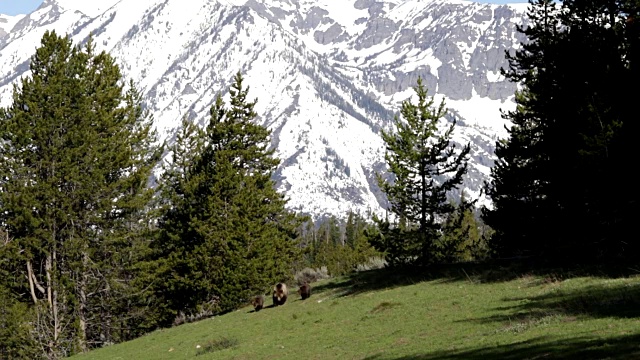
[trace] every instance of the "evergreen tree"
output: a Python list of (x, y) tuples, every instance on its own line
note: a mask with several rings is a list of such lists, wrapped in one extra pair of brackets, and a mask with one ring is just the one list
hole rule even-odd
[(498, 159), (491, 171), (493, 180), (487, 185), (487, 194), (493, 199), (493, 209), (483, 209), (484, 220), (492, 227), (497, 230), (495, 248), (501, 256), (526, 255), (534, 248), (544, 246), (545, 237), (542, 232), (549, 207), (545, 206), (547, 199), (545, 186), (549, 183), (547, 159), (542, 139), (545, 128), (553, 121), (549, 101), (553, 78), (547, 75), (553, 65), (553, 59), (546, 53), (554, 45), (558, 35), (557, 6), (553, 1), (541, 0), (529, 7), (528, 16), (533, 25), (525, 29), (518, 25), (518, 31), (523, 32), (531, 41), (523, 45), (514, 56), (507, 54), (510, 65), (509, 71), (501, 71), (508, 78), (524, 85), (521, 91), (516, 92), (517, 107), (515, 111), (503, 113), (504, 118), (511, 121), (512, 126), (507, 129), (509, 136), (508, 140), (499, 140), (496, 144), (496, 155)]
[(469, 143), (458, 151), (450, 141), (456, 120), (442, 134), (438, 129), (438, 122), (446, 114), (444, 99), (438, 107), (434, 107), (434, 99), (427, 100), (427, 92), (420, 77), (414, 90), (418, 97), (418, 103), (414, 105), (410, 100), (404, 101), (401, 110), (402, 120), (395, 118), (396, 133), (381, 132), (387, 148), (385, 158), (389, 166), (389, 171), (395, 175), (394, 182), (386, 181), (378, 174), (378, 181), (381, 188), (386, 194), (391, 204), (391, 210), (405, 225), (395, 229), (378, 221), (385, 238), (384, 242), (378, 244), (387, 255), (389, 263), (410, 262), (427, 264), (435, 260), (434, 242), (441, 236), (443, 220), (456, 209), (447, 199), (447, 194), (458, 186), (467, 170), (467, 156), (470, 150)]
[(335, 215), (331, 215), (320, 223), (316, 237), (314, 263), (311, 267), (318, 268), (326, 266), (330, 275), (337, 276), (349, 273), (352, 269), (352, 264), (350, 260), (350, 249), (344, 246), (343, 237), (343, 230), (341, 222)]
[(529, 17), (532, 24), (526, 29), (519, 28), (529, 39), (514, 56), (508, 56), (510, 68), (502, 73), (523, 87), (516, 95), (517, 110), (503, 114), (512, 124), (508, 138), (497, 143), (496, 154), (499, 159), (492, 171), (492, 180), (487, 186), (487, 192), (493, 200), (493, 209), (485, 209), (483, 216), (487, 223), (497, 231), (497, 250), (500, 255), (507, 256), (529, 254), (565, 260), (569, 257), (586, 260), (595, 256), (620, 254), (625, 246), (618, 229), (633, 212), (632, 200), (610, 195), (610, 189), (631, 183), (632, 176), (625, 164), (630, 154), (638, 151), (626, 146), (625, 133), (635, 130), (636, 122), (631, 115), (625, 83), (632, 77), (628, 60), (632, 54), (628, 52), (630, 40), (623, 20), (629, 15), (622, 10), (624, 1), (565, 1), (561, 6), (550, 0), (530, 1)]
[(346, 243), (349, 249), (352, 267), (354, 270), (359, 265), (368, 263), (372, 258), (380, 256), (380, 255), (370, 243), (367, 234), (375, 230), (375, 224), (367, 221), (360, 215), (350, 211), (345, 229), (345, 233)]
[(349, 211), (345, 227), (345, 244), (353, 248), (354, 248), (359, 228), (359, 216), (351, 211)]
[[(20, 289), (22, 303), (30, 303), (37, 315), (33, 324), (36, 341), (46, 357), (58, 358), (114, 340), (111, 333), (122, 313), (122, 294), (111, 286), (119, 283), (132, 259), (122, 259), (117, 265), (111, 255), (131, 252), (135, 235), (127, 233), (145, 208), (153, 193), (145, 188), (153, 166), (159, 158), (160, 152), (154, 145), (155, 135), (151, 129), (151, 121), (141, 109), (138, 95), (134, 88), (125, 91), (120, 71), (113, 58), (104, 52), (95, 54), (92, 39), (83, 47), (74, 46), (68, 37), (60, 37), (54, 32), (46, 32), (30, 63), (31, 77), (22, 79), (20, 87), (15, 87), (12, 106), (0, 112), (1, 157), (0, 162), (0, 220), (12, 241), (10, 258), (19, 265), (13, 273), (14, 282)], [(102, 322), (105, 315), (110, 321)]]
[(268, 148), (270, 131), (256, 122), (257, 115), (253, 109), (257, 100), (247, 101), (248, 88), (243, 88), (241, 73), (236, 73), (230, 91), (230, 107), (226, 108), (220, 94), (211, 108), (209, 122), (203, 131), (187, 123), (171, 150), (174, 158), (161, 179), (161, 196), (164, 202), (160, 224), (159, 237), (154, 246), (157, 252), (158, 266), (167, 287), (161, 289), (169, 308), (169, 315), (174, 315), (179, 311), (190, 313), (204, 312), (216, 313), (229, 311), (244, 303), (250, 296), (267, 291), (275, 282), (287, 280), (291, 276), (292, 266), (298, 255), (296, 244), (301, 218), (285, 209), (286, 199), (276, 191), (271, 177), (279, 161)]
[(481, 224), (476, 217), (474, 212), (475, 206), (475, 201), (467, 201), (463, 190), (459, 203), (454, 204), (455, 211), (448, 216), (443, 227), (443, 235), (436, 244), (441, 261), (447, 262), (468, 261), (483, 259), (487, 257), (488, 249), (487, 239), (483, 238), (481, 231)]
[(333, 247), (338, 245), (342, 245), (342, 233), (340, 221), (335, 215), (331, 215), (324, 221), (320, 225), (318, 231), (317, 238), (319, 242), (324, 243)]

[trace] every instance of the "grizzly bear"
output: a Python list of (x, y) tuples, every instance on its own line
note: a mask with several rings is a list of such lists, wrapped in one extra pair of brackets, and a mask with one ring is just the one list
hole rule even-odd
[(258, 295), (252, 300), (252, 304), (254, 307), (255, 312), (259, 311), (263, 308), (264, 302), (264, 296), (262, 295)]
[(272, 299), (273, 299), (273, 305), (275, 306), (284, 305), (287, 299), (288, 295), (288, 290), (286, 284), (282, 283), (278, 283), (274, 288)]
[(311, 293), (311, 288), (309, 284), (307, 283), (305, 283), (299, 287), (298, 292), (301, 296), (302, 300), (304, 300), (310, 297)]

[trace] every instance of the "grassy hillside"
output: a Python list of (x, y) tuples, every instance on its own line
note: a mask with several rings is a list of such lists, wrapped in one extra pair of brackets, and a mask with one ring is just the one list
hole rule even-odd
[(347, 359), (612, 359), (640, 358), (640, 277), (579, 275), (553, 271), (537, 274), (497, 268), (486, 270), (470, 267), (458, 267), (423, 275), (377, 270), (314, 284), (311, 297), (303, 302), (295, 293), (283, 307), (268, 307), (256, 313), (249, 307), (218, 317), (154, 332), (136, 340), (73, 357), (78, 360), (91, 359)]

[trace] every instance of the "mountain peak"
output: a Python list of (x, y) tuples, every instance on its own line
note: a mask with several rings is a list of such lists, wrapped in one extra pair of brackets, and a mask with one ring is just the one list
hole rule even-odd
[[(52, 5), (57, 5), (60, 9), (70, 11), (78, 11), (90, 17), (95, 17), (100, 15), (110, 8), (122, 0), (101, 0), (97, 1), (77, 0), (44, 0), (40, 8)], [(136, 0), (139, 1), (146, 1), (144, 0)]]

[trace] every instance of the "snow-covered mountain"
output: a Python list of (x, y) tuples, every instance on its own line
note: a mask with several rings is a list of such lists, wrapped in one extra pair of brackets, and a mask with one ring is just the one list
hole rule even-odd
[(107, 50), (117, 59), (125, 76), (134, 80), (143, 92), (146, 104), (153, 113), (157, 128), (163, 139), (171, 139), (183, 115), (202, 123), (217, 93), (226, 94), (233, 75), (239, 70), (244, 74), (251, 98), (258, 98), (256, 109), (262, 122), (273, 131), (273, 144), (282, 163), (276, 174), (278, 187), (290, 197), (289, 208), (320, 216), (327, 214), (344, 215), (348, 209), (379, 212), (387, 206), (375, 180), (375, 172), (385, 171), (384, 145), (378, 130), (389, 129), (402, 101), (414, 96), (413, 87), (420, 75), (438, 104), (443, 97), (452, 117), (458, 119), (454, 140), (461, 144), (471, 141), (472, 159), (464, 187), (466, 193), (487, 203), (479, 192), (493, 162), (495, 139), (505, 135), (499, 109), (513, 109), (514, 86), (499, 75), (499, 68), (507, 66), (504, 52), (518, 47), (523, 38), (516, 30), (516, 24), (523, 24), (527, 4), (491, 5), (459, 0), (181, 0), (47, 0), (31, 14), (12, 17), (0, 14), (0, 107), (11, 104), (12, 84), (28, 74), (30, 59), (46, 29), (69, 35), (77, 45), (93, 33), (98, 50)]

